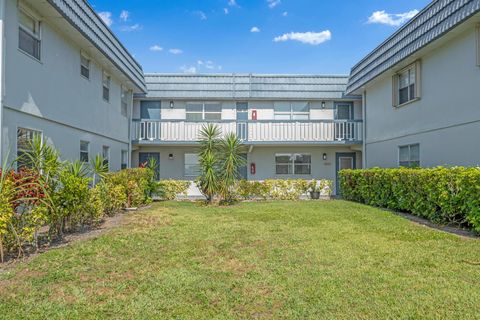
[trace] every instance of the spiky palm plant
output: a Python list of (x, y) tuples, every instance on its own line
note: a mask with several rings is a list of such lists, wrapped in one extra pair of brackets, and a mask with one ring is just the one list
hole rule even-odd
[(198, 184), (202, 193), (206, 196), (208, 203), (213, 203), (216, 194), (220, 191), (219, 162), (220, 129), (217, 125), (209, 124), (204, 126), (200, 132), (200, 138), (199, 142), (200, 146), (199, 155), (199, 162), (201, 169), (201, 174), (198, 180)]
[(232, 188), (240, 177), (239, 168), (247, 164), (242, 154), (246, 151), (243, 145), (235, 133), (228, 133), (221, 141), (220, 163), (221, 163), (220, 175), (221, 179), (221, 194), (224, 200), (228, 202), (231, 201), (232, 192)]
[(79, 160), (75, 160), (77, 161), (68, 164), (67, 169), (72, 175), (79, 178), (83, 178), (89, 175), (90, 171), (88, 166), (83, 162)]
[(93, 175), (92, 180), (93, 187), (102, 179), (105, 177), (108, 172), (108, 164), (106, 164), (105, 159), (100, 155), (96, 155), (91, 161), (91, 167), (90, 169)]

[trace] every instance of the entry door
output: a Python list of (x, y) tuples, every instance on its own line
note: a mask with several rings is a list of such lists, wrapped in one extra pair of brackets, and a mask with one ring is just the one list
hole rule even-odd
[(350, 121), (354, 119), (353, 108), (353, 104), (349, 103), (337, 103), (335, 110), (335, 139), (340, 141), (351, 140), (353, 139), (353, 125)]
[(337, 153), (336, 156), (336, 194), (339, 195), (341, 194), (339, 179), (339, 172), (340, 170), (349, 169), (355, 169), (356, 167), (356, 154), (354, 153)]
[(155, 175), (155, 177), (158, 181), (160, 177), (160, 153), (146, 153), (140, 152), (139, 155), (139, 163), (141, 166), (147, 164), (152, 157), (156, 162)]

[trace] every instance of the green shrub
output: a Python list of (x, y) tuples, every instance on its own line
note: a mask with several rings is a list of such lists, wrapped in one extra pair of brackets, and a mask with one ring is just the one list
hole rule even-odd
[(159, 197), (163, 200), (174, 200), (177, 196), (181, 194), (187, 197), (187, 192), (190, 185), (190, 181), (170, 180), (163, 180), (158, 182), (158, 193)]
[[(285, 180), (277, 179), (279, 180), (270, 179), (263, 181), (249, 181), (243, 180), (239, 182), (236, 191), (238, 196), (246, 200), (252, 199), (275, 200), (291, 200), (295, 201), (300, 199), (304, 195), (312, 188), (312, 183), (306, 180), (298, 179)], [(330, 195), (332, 182), (327, 180), (314, 181), (321, 189), (323, 195)]]
[[(126, 207), (136, 207), (147, 204), (151, 201), (150, 195), (151, 187), (150, 182), (154, 173), (149, 168), (134, 168), (130, 169), (126, 169), (118, 172), (106, 174), (105, 182), (110, 185), (119, 186), (123, 188), (123, 191), (126, 198)], [(119, 193), (120, 189), (117, 190)]]
[(458, 167), (450, 168), (438, 167), (429, 169), (412, 169), (406, 168), (390, 169), (344, 170), (340, 172), (340, 182), (342, 195), (345, 199), (363, 203), (374, 206), (388, 208), (394, 210), (409, 212), (415, 215), (440, 223), (451, 223), (466, 224), (480, 232), (480, 168), (470, 168)]

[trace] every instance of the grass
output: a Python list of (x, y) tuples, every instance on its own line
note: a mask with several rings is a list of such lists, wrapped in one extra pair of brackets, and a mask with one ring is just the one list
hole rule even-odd
[(230, 208), (208, 208), (192, 203), (158, 203), (150, 210), (129, 215), (122, 225), (97, 238), (45, 253), (0, 276), (0, 319), (285, 319), (480, 319), (480, 241), (462, 238), (423, 227), (381, 210), (343, 201), (299, 202), (246, 203)]

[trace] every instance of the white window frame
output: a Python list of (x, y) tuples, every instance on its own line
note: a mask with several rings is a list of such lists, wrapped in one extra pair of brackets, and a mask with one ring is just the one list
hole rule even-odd
[[(104, 101), (109, 103), (110, 101), (110, 96), (111, 82), (111, 78), (110, 74), (105, 71), (103, 71), (102, 78), (102, 97)], [(108, 93), (108, 97), (105, 97), (105, 91), (106, 89)]]
[[(25, 130), (33, 133), (34, 134), (38, 134), (40, 135), (41, 143), (43, 144), (44, 137), (43, 135), (43, 131), (40, 130), (27, 127), (22, 127), (18, 126), (16, 129), (16, 133), (15, 146), (17, 159), (19, 157), (19, 153), (22, 152), (31, 152), (31, 150), (23, 149), (19, 147), (18, 140), (18, 134), (19, 130)], [(16, 165), (17, 170), (20, 169), (18, 161), (17, 160)]]
[[(421, 97), (421, 61), (417, 61), (413, 63), (396, 73), (393, 78), (393, 107), (401, 107), (407, 105), (420, 99)], [(408, 90), (407, 91), (408, 99), (405, 101), (400, 101), (400, 91), (404, 89)], [(408, 82), (406, 86), (401, 87), (401, 78), (405, 75), (407, 76)], [(411, 87), (413, 84), (413, 90)]]
[[(312, 157), (310, 153), (278, 153), (276, 154), (275, 155), (275, 174), (281, 176), (292, 175), (300, 175), (307, 176), (311, 175), (312, 169)], [(287, 165), (291, 166), (291, 173), (278, 173), (277, 168), (278, 165)], [(310, 158), (310, 163), (308, 164), (302, 163), (298, 163), (297, 165), (296, 161), (297, 156), (309, 156)], [(307, 166), (309, 167), (309, 173), (296, 173), (296, 166), (298, 165)], [(282, 156), (287, 156), (291, 159), (290, 160), (289, 162), (285, 162), (277, 163), (277, 157), (281, 157)]]
[[(91, 60), (88, 56), (83, 53), (80, 53), (80, 75), (84, 78), (88, 80), (90, 80), (91, 70)], [(88, 72), (88, 76), (86, 76), (82, 73), (83, 69), (84, 67)], [(85, 64), (83, 60), (87, 61), (86, 62)]]
[[(187, 177), (198, 177), (200, 174), (200, 166), (198, 156), (198, 154), (194, 153), (185, 153), (184, 156), (184, 176)], [(186, 165), (192, 166), (196, 166), (197, 168), (197, 173), (195, 174), (191, 174), (187, 173)], [(192, 163), (187, 163), (187, 156), (189, 155), (195, 155), (197, 158), (197, 162), (196, 164)]]
[[(295, 121), (306, 121), (310, 120), (311, 103), (308, 101), (276, 101), (278, 102), (274, 102), (274, 120)], [(296, 103), (300, 103), (308, 105), (308, 112), (306, 112), (294, 111), (293, 105)], [(279, 104), (277, 103), (288, 103), (290, 108), (290, 111), (276, 111), (275, 108), (275, 104)], [(296, 119), (296, 116), (306, 116), (306, 119)], [(288, 116), (288, 119), (282, 119), (282, 116)]]
[(39, 48), (38, 49), (38, 53), (39, 57), (36, 57), (28, 52), (20, 48), (20, 34), (18, 37), (18, 50), (30, 57), (40, 62), (42, 57), (42, 34), (41, 21), (39, 17), (23, 6), (19, 5), (18, 7), (17, 14), (19, 16), (20, 12), (33, 20), (35, 25), (34, 27), (37, 32), (32, 32), (28, 27), (23, 25), (20, 21), (20, 19), (18, 16), (18, 33), (20, 29), (38, 41)]
[(126, 87), (123, 84), (121, 87), (121, 114), (125, 117), (129, 116), (128, 115), (128, 110), (130, 94), (130, 90)]
[(121, 169), (125, 169), (128, 168), (128, 150), (124, 149), (122, 149), (121, 152)]
[[(106, 164), (108, 172), (109, 170), (110, 172), (110, 155), (111, 149), (110, 151), (110, 146), (104, 145), (102, 147), (102, 156), (104, 160), (104, 164)], [(106, 155), (105, 153), (106, 150)]]
[[(402, 145), (398, 147), (398, 166), (401, 167), (411, 168), (412, 167), (420, 167), (421, 163), (420, 158), (421, 158), (420, 153), (421, 152), (419, 143), (413, 143), (415, 144)], [(409, 156), (409, 160), (407, 161), (401, 161), (401, 149), (404, 148), (408, 148)], [(412, 147), (416, 147), (414, 146), (418, 147), (418, 160), (412, 159), (412, 153), (411, 151)], [(404, 162), (408, 162), (407, 166), (406, 164), (405, 166)]]
[[(90, 159), (89, 154), (90, 156), (90, 141), (82, 140), (80, 140), (80, 161), (82, 161), (82, 154), (86, 154), (88, 160), (87, 161), (83, 161), (84, 163), (88, 163)], [(82, 144), (86, 144), (87, 148), (87, 150), (82, 150)]]
[[(221, 121), (223, 117), (223, 104), (220, 102), (207, 102), (209, 101), (203, 102), (196, 102), (190, 101), (192, 102), (187, 102), (185, 106), (185, 119), (188, 121), (194, 121), (192, 122), (199, 121), (210, 121), (214, 122), (217, 121)], [(210, 112), (205, 110), (205, 106), (210, 104), (213, 105), (219, 105), (220, 107), (220, 111), (218, 112)], [(188, 104), (189, 105), (202, 105), (202, 111), (197, 111), (191, 112), (187, 111)], [(186, 118), (188, 118), (188, 114), (201, 114), (202, 118), (198, 120), (190, 120)], [(218, 114), (220, 115), (220, 119), (216, 119), (212, 120), (210, 119), (206, 119), (206, 114)]]

